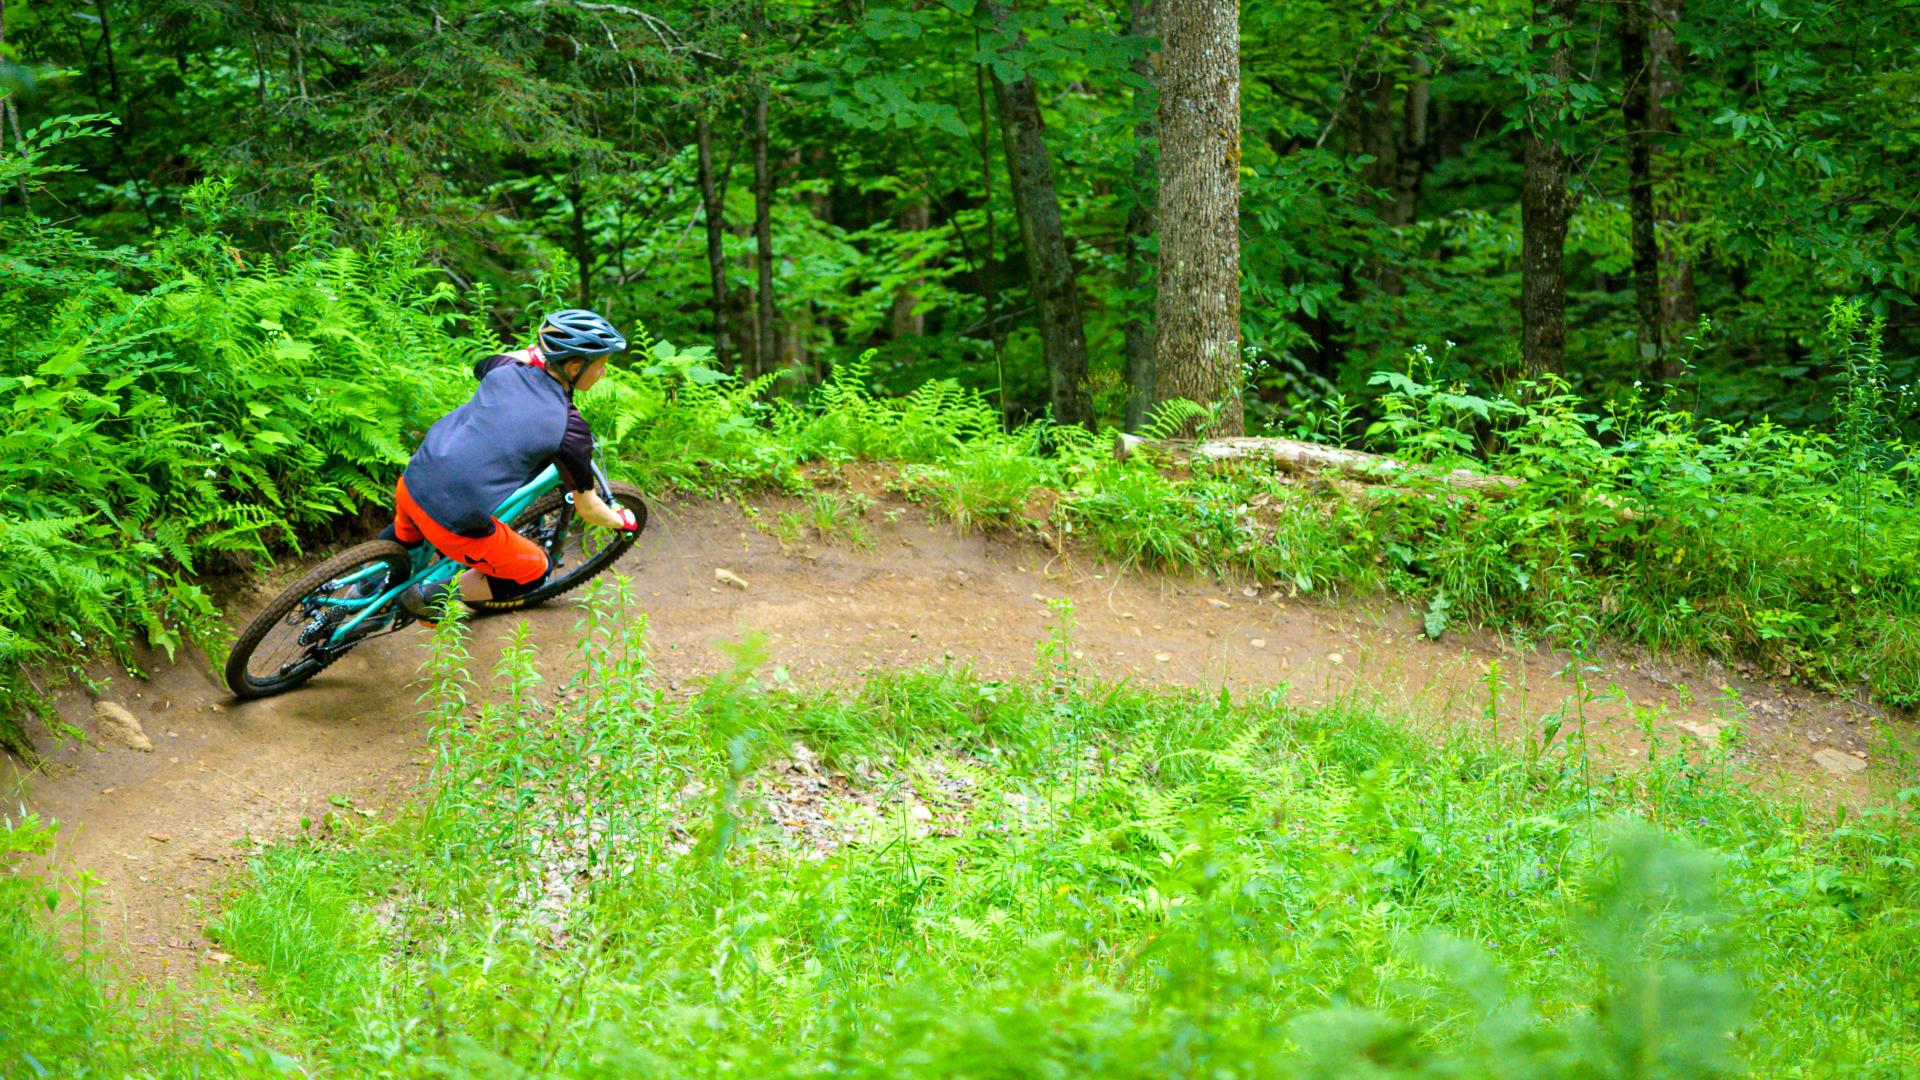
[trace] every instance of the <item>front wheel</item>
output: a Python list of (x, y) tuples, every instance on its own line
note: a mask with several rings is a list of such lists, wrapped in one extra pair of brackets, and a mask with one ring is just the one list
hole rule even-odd
[[(358, 545), (320, 564), (276, 597), (238, 636), (225, 668), (226, 683), (235, 696), (243, 700), (282, 693), (302, 685), (352, 647), (353, 642), (332, 643), (332, 633), (351, 616), (353, 602), (374, 598), (411, 576), (409, 551), (396, 542), (380, 540)], [(389, 612), (376, 612), (356, 628), (356, 635), (382, 627), (395, 616)]]
[(473, 605), (483, 611), (508, 611), (530, 606), (570, 592), (614, 564), (634, 543), (647, 522), (647, 507), (638, 489), (627, 483), (610, 483), (611, 505), (633, 512), (638, 527), (632, 531), (606, 529), (586, 524), (576, 513), (566, 493), (556, 490), (536, 501), (511, 524), (516, 531), (543, 547), (550, 561), (549, 577), (539, 588), (513, 599), (486, 601)]

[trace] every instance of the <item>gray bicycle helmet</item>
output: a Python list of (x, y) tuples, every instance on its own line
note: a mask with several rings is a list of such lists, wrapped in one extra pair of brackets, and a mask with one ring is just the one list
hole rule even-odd
[(582, 309), (567, 309), (547, 314), (539, 333), (540, 350), (544, 356), (554, 359), (563, 359), (577, 356), (597, 357), (625, 350), (628, 346), (626, 339), (603, 317), (591, 311)]

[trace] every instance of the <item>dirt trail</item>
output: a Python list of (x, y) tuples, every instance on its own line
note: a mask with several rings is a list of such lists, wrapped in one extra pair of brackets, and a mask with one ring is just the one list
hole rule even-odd
[[(1239, 585), (1128, 574), (1086, 560), (1064, 561), (1032, 543), (957, 533), (916, 508), (884, 500), (866, 516), (872, 548), (814, 544), (789, 549), (753, 529), (736, 505), (691, 501), (657, 507), (647, 534), (620, 566), (649, 617), (654, 664), (672, 689), (723, 664), (717, 645), (752, 630), (766, 633), (774, 661), (804, 681), (851, 681), (871, 669), (963, 660), (990, 678), (1030, 673), (1052, 617), (1046, 598), (1070, 597), (1078, 620), (1075, 645), (1093, 671), (1149, 684), (1247, 688), (1286, 683), (1300, 702), (1354, 694), (1428, 721), (1487, 727), (1485, 671), (1495, 657), (1505, 673), (1498, 726), (1511, 738), (1569, 697), (1558, 654), (1518, 652), (1485, 635), (1424, 640), (1415, 613), (1397, 608), (1330, 608)], [(414, 711), (426, 634), (413, 630), (355, 652), (297, 693), (238, 706), (195, 665), (164, 666), (147, 682), (105, 672), (97, 695), (69, 690), (59, 702), (66, 721), (84, 727), (95, 697), (128, 705), (153, 739), (151, 754), (41, 739), (50, 761), (29, 777), (0, 763), (0, 798), (64, 823), (60, 858), (101, 882), (93, 901), (96, 921), (141, 975), (179, 974), (214, 955), (201, 930), (212, 892), (258, 841), (287, 836), (347, 799), (364, 808), (391, 800), (419, 774), (425, 741)], [(1744, 757), (1764, 782), (1824, 801), (1863, 802), (1893, 768), (1873, 754), (1877, 717), (1849, 703), (1752, 682), (1719, 669), (1679, 670), (1615, 658), (1592, 681), (1625, 692), (1665, 742), (1709, 738), (1744, 709)], [(521, 620), (530, 623), (548, 675), (563, 674), (577, 614), (566, 604), (475, 623), (474, 652), (484, 668)], [(1616, 760), (1645, 754), (1641, 724), (1630, 705), (1616, 699), (1588, 706), (1593, 742)], [(244, 618), (276, 587), (265, 583), (229, 605)], [(745, 589), (715, 580), (721, 566), (746, 581)], [(1745, 706), (1728, 703), (1722, 686), (1736, 689)]]

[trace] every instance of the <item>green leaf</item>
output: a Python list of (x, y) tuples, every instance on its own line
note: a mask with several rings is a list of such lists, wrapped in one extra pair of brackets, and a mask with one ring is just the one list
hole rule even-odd
[(162, 649), (166, 654), (170, 663), (174, 659), (176, 651), (181, 643), (180, 635), (172, 630), (165, 627), (158, 623), (153, 623), (148, 626), (148, 635), (149, 643), (154, 647)]
[(52, 355), (36, 369), (37, 374), (59, 377), (63, 377), (84, 374), (89, 370), (84, 362), (84, 344), (74, 342)]
[(1451, 605), (1444, 591), (1435, 594), (1423, 618), (1423, 626), (1425, 634), (1429, 639), (1438, 640), (1447, 628), (1449, 622), (1448, 615)]
[(1369, 386), (1387, 385), (1394, 391), (1411, 396), (1419, 396), (1426, 388), (1405, 374), (1394, 371), (1377, 371), (1369, 378)]

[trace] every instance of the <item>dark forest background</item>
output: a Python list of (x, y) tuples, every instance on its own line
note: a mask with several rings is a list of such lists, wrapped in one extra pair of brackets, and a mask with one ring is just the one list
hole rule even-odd
[[(1089, 360), (1085, 389), (1098, 419), (1125, 420), (1130, 386), (1150, 377), (1155, 283), (1156, 89), (1164, 79), (1152, 3), (614, 3), (571, 2), (395, 4), (13, 0), (5, 7), (5, 154), (38, 153), (73, 169), (0, 195), (0, 222), (30, 211), (87, 233), (104, 249), (137, 244), (191, 212), (194, 186), (216, 177), (218, 225), (244, 261), (295, 250), (314, 219), (347, 244), (410, 229), (455, 284), (493, 306), (503, 331), (525, 332), (527, 282), (676, 340), (713, 340), (722, 362), (804, 386), (869, 346), (885, 389), (948, 375), (993, 394), (1016, 420), (1049, 407), (1048, 362), (1008, 167), (1022, 86), (1036, 103)], [(1884, 319), (1891, 381), (1911, 378), (1920, 268), (1920, 69), (1908, 4), (1811, 0), (1464, 3), (1247, 3), (1240, 9), (1240, 269), (1248, 428), (1287, 424), (1306, 401), (1366, 391), (1367, 376), (1425, 345), (1439, 376), (1492, 384), (1529, 369), (1557, 370), (1589, 396), (1615, 396), (1636, 382), (1679, 386), (1690, 408), (1719, 417), (1824, 423), (1839, 373), (1817, 350), (1822, 310), (1839, 296)], [(1523, 327), (1523, 205), (1565, 217), (1564, 257), (1532, 264), (1564, 279), (1565, 345)], [(57, 141), (85, 126), (102, 137)]]

